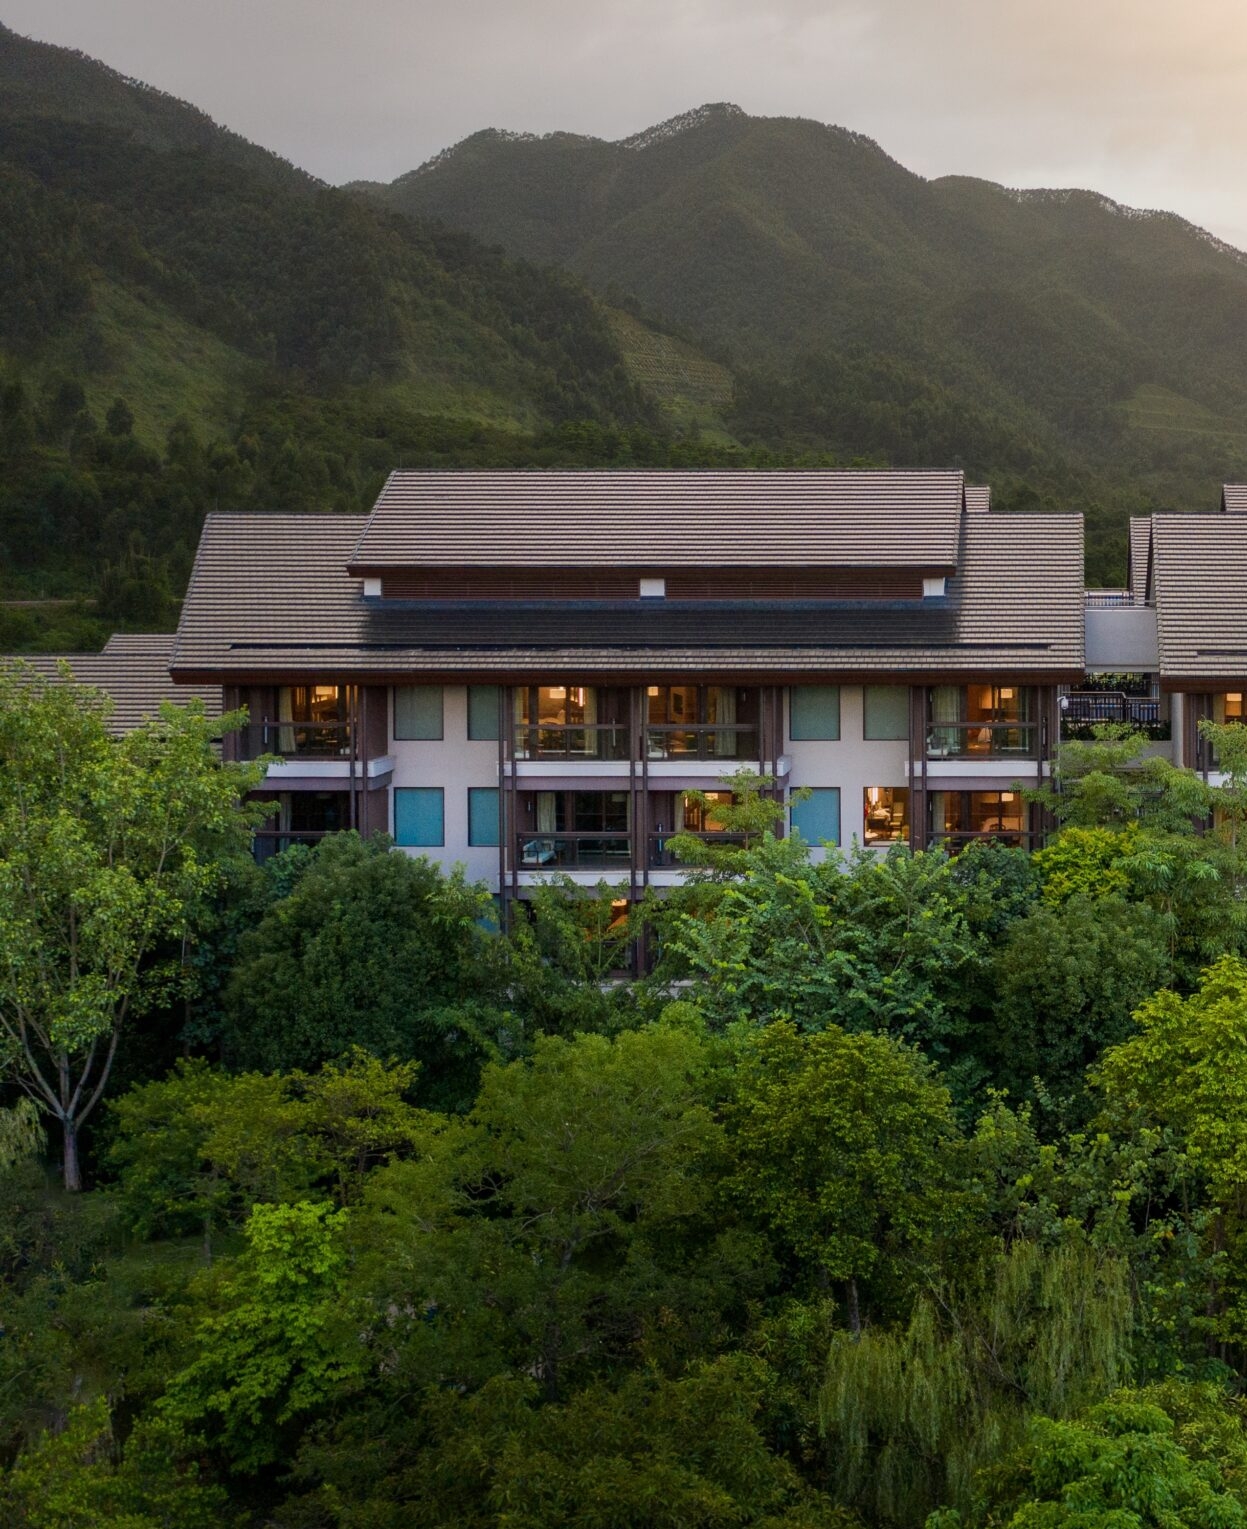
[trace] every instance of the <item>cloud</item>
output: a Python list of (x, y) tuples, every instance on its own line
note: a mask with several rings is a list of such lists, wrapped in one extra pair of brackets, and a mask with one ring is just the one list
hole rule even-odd
[(16, 30), (78, 48), (194, 102), (228, 125), (333, 181), (393, 177), (484, 125), (621, 137), (707, 100), (733, 100), (753, 113), (811, 116), (866, 132), (902, 162), (924, 174), (976, 174), (1015, 185), (1087, 185), (1129, 204), (1168, 207), (1247, 247), (1247, 217), (1239, 191), (1247, 164), (1247, 15), (1236, 0), (1196, 0), (1182, 8), (1156, 0), (791, 0), (456, 0), (213, 0), (0, 0), (0, 17)]

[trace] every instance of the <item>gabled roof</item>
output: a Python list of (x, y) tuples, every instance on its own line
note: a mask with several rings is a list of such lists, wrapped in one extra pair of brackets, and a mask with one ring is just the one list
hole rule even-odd
[(1234, 513), (1247, 513), (1247, 485), (1239, 484), (1224, 484), (1222, 491), (1221, 508), (1223, 512)]
[(1148, 575), (1151, 540), (1151, 516), (1131, 517), (1129, 528), (1129, 564), (1128, 585), (1135, 604), (1145, 604), (1147, 599)]
[(566, 568), (603, 567), (649, 569), (736, 567), (908, 568), (950, 572), (954, 567), (965, 486), (961, 472), (714, 471), (710, 470), (407, 471), (391, 473), (347, 562), (357, 577), (402, 568)]
[(1030, 673), (1074, 678), (1081, 674), (1083, 654), (1083, 520), (1077, 515), (968, 515), (963, 518), (957, 573), (948, 580), (946, 598), (910, 603), (656, 601), (572, 602), (367, 601), (342, 567), (364, 526), (364, 516), (218, 514), (208, 516), (186, 598), (172, 662), (175, 673), (187, 677), (255, 680), (339, 675), (373, 679), (537, 675), (560, 670), (624, 675), (711, 671), (766, 674), (809, 672), (856, 674)]
[(1152, 586), (1157, 610), (1160, 671), (1165, 678), (1247, 679), (1247, 515), (1224, 514), (1157, 513), (1152, 518)]
[(990, 486), (966, 485), (964, 491), (966, 511), (974, 513), (990, 512), (992, 492)]
[(103, 690), (113, 702), (108, 731), (119, 736), (136, 728), (147, 718), (157, 716), (162, 701), (184, 704), (194, 699), (201, 700), (208, 717), (220, 717), (222, 710), (222, 692), (220, 684), (175, 685), (169, 671), (169, 658), (174, 640), (173, 634), (116, 635), (101, 653), (33, 654), (11, 655), (4, 661), (27, 665), (44, 679), (60, 680), (60, 663), (68, 663), (74, 681)]

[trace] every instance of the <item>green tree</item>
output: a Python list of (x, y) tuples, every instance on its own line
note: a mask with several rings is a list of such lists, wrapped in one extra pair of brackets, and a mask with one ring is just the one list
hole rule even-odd
[(1206, 972), (1198, 990), (1186, 999), (1169, 990), (1157, 994), (1136, 1012), (1139, 1034), (1106, 1051), (1089, 1076), (1101, 1101), (1100, 1124), (1124, 1136), (1152, 1129), (1170, 1133), (1180, 1148), (1187, 1178), (1183, 1199), (1209, 1204), (1216, 1212), (1207, 1228), (1213, 1251), (1221, 1256), (1220, 1273), (1207, 1293), (1207, 1326), (1215, 1341), (1247, 1347), (1247, 1290), (1243, 1258), (1247, 1250), (1247, 962), (1225, 956)]
[(185, 990), (193, 975), (180, 953), (221, 876), (225, 858), (246, 854), (257, 810), (243, 804), (244, 795), (259, 782), (259, 767), (219, 764), (210, 745), (237, 717), (213, 725), (198, 706), (163, 708), (161, 717), (115, 741), (105, 732), (106, 705), (95, 692), (69, 683), (47, 683), (19, 666), (0, 670), (0, 1027), (7, 1041), (10, 1074), (61, 1129), (64, 1185), (80, 1188), (79, 1132), (103, 1096), (125, 1026)]
[(1027, 1441), (1007, 1467), (984, 1477), (982, 1501), (965, 1519), (955, 1513), (939, 1513), (930, 1520), (930, 1529), (952, 1529), (959, 1524), (1007, 1526), (1011, 1529), (1179, 1529), (1238, 1529), (1247, 1519), (1243, 1487), (1247, 1455), (1241, 1408), (1213, 1386), (1183, 1387), (1172, 1385), (1116, 1393), (1073, 1420), (1033, 1419)]
[(120, 1449), (113, 1435), (108, 1408), (103, 1398), (72, 1408), (64, 1430), (46, 1432), (0, 1476), (0, 1509), (8, 1529), (218, 1529), (238, 1520), (230, 1512), (225, 1491), (202, 1481), (188, 1444), (175, 1427), (158, 1420), (141, 1421)]
[(957, 1236), (966, 1206), (957, 1164), (961, 1140), (949, 1095), (922, 1057), (886, 1037), (849, 1034), (834, 1026), (816, 1034), (801, 1034), (790, 1022), (777, 1022), (748, 1037), (740, 1055), (737, 1087), (725, 1121), (735, 1161), (724, 1191), (785, 1246), (814, 1286), (836, 1284), (842, 1292), (847, 1324), (854, 1334), (862, 1328), (864, 1302), (869, 1312), (901, 1309), (924, 1278), (932, 1260)]
[(359, 1045), (376, 1055), (420, 1061), (424, 1084), (434, 1102), (463, 1106), (471, 1100), (482, 1059), (490, 1053), (497, 1014), (481, 997), (488, 970), (483, 956), (490, 937), (480, 925), (491, 908), (485, 888), (467, 883), (459, 870), (445, 876), (429, 861), (392, 853), (384, 842), (341, 833), (324, 839), (309, 858), (290, 895), (272, 906), (252, 932), (242, 938), (237, 962), (225, 994), (224, 1051), (232, 1064), (274, 1071), (316, 1066)]
[(177, 1426), (207, 1433), (237, 1470), (256, 1471), (281, 1457), (285, 1427), (322, 1407), (362, 1369), (363, 1348), (339, 1341), (335, 1332), (342, 1294), (344, 1212), (308, 1201), (287, 1205), (256, 1205), (244, 1228), (247, 1248), (215, 1281), (210, 1293), (211, 1309), (197, 1320), (191, 1339), (194, 1358), (171, 1379), (158, 1411)]
[(1023, 1095), (1035, 1077), (1059, 1098), (1081, 1093), (1084, 1072), (1106, 1046), (1122, 1041), (1133, 1031), (1132, 1013), (1150, 996), (1173, 979), (1163, 918), (1148, 906), (1108, 895), (1092, 899), (1075, 895), (1056, 907), (1044, 905), (1011, 925), (994, 964), (997, 1055), (993, 1081)]
[(970, 1279), (939, 1283), (919, 1298), (907, 1325), (870, 1328), (854, 1340), (842, 1332), (832, 1338), (819, 1397), (819, 1414), (837, 1498), (856, 1507), (867, 1520), (918, 1526), (938, 1506), (968, 1507), (973, 1501), (976, 1473), (997, 1463), (1023, 1441), (1029, 1414), (1037, 1410), (1065, 1416), (1128, 1378), (1132, 1312), (1126, 1264), (1077, 1243), (1045, 1249), (1035, 1242), (1020, 1241), (990, 1254)]

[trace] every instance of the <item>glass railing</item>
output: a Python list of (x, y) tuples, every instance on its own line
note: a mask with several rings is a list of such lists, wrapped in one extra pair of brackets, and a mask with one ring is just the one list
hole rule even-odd
[(517, 724), (514, 733), (514, 755), (515, 759), (610, 760), (626, 760), (629, 756), (629, 729), (626, 723), (569, 725)]
[(927, 728), (927, 757), (975, 758), (1003, 756), (1036, 758), (1039, 728), (1032, 723), (996, 722), (978, 722), (963, 724), (934, 724)]
[(312, 847), (337, 830), (317, 831), (271, 831), (259, 830), (254, 833), (252, 850), (255, 860), (261, 863), (295, 844), (303, 844)]
[(930, 846), (942, 848), (954, 855), (959, 849), (977, 841), (989, 841), (1010, 847), (1033, 848), (1040, 846), (1041, 836), (1028, 831), (1005, 828), (996, 830), (941, 832), (931, 833)]
[(263, 721), (249, 724), (243, 731), (244, 759), (254, 759), (266, 754), (289, 758), (349, 758), (351, 751), (350, 725), (346, 723), (306, 721)]
[(749, 841), (749, 835), (737, 832), (680, 830), (672, 832), (650, 834), (648, 841), (648, 865), (650, 869), (675, 868), (687, 863), (678, 859), (671, 849), (671, 843), (677, 836), (692, 837), (710, 846), (745, 846)]
[(731, 760), (753, 760), (758, 758), (759, 732), (755, 725), (706, 724), (689, 726), (675, 725), (649, 725), (646, 730), (648, 757), (652, 760), (680, 759)]
[(518, 836), (516, 847), (516, 864), (521, 871), (552, 872), (583, 870), (587, 869), (613, 871), (625, 876), (631, 866), (631, 835), (590, 832), (571, 832), (547, 833), (538, 832)]

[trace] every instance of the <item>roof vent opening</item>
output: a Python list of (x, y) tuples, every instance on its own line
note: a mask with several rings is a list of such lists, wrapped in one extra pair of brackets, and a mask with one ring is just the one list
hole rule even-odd
[(923, 599), (943, 598), (946, 593), (946, 580), (944, 576), (923, 578)]
[(665, 598), (666, 591), (665, 584), (665, 578), (657, 577), (642, 577), (639, 581), (639, 596), (644, 599), (658, 599)]
[(363, 594), (365, 598), (380, 598), (382, 594), (382, 581), (379, 577), (365, 577), (363, 581)]

